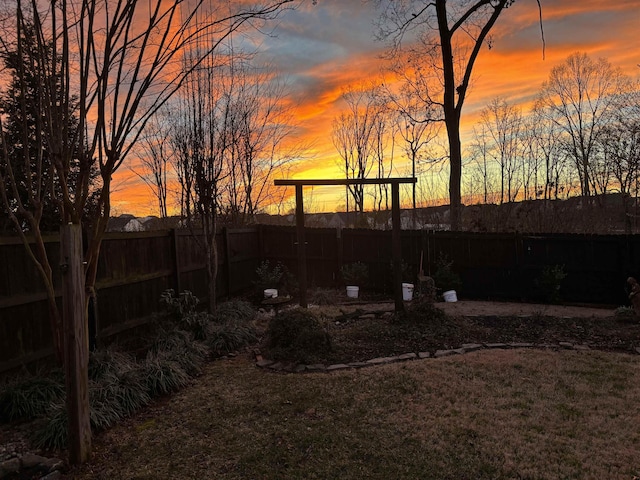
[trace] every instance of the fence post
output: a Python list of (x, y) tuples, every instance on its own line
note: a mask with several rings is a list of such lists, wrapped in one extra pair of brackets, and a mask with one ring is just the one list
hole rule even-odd
[(227, 297), (231, 297), (232, 292), (231, 283), (231, 261), (230, 242), (229, 229), (226, 225), (223, 229), (223, 245), (224, 261), (225, 273), (226, 293)]
[(170, 230), (171, 242), (171, 251), (172, 261), (174, 269), (174, 286), (176, 294), (178, 294), (182, 291), (181, 284), (181, 273), (179, 256), (178, 243), (178, 231), (175, 227)]
[(344, 246), (343, 245), (342, 230), (340, 226), (337, 226), (336, 229), (337, 257), (337, 267), (334, 273), (334, 281), (336, 284), (341, 281), (339, 277), (341, 269), (343, 265), (343, 250)]
[(70, 462), (74, 464), (83, 463), (89, 459), (91, 448), (91, 438), (88, 381), (88, 338), (85, 311), (85, 302), (84, 273), (82, 251), (82, 236), (80, 224), (68, 224), (61, 228), (60, 242), (63, 301), (64, 357), (66, 396), (66, 403), (68, 418), (68, 440)]

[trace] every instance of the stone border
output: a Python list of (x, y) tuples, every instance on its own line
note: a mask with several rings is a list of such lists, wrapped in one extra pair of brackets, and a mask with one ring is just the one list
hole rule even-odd
[[(515, 343), (464, 343), (460, 348), (437, 350), (433, 355), (429, 352), (410, 352), (401, 355), (375, 358), (362, 362), (356, 362), (327, 365), (323, 364), (303, 364), (271, 361), (262, 357), (258, 352), (255, 356), (255, 364), (258, 368), (269, 371), (288, 373), (327, 373), (335, 371), (356, 369), (420, 359), (439, 358), (463, 354), (481, 350), (531, 348), (563, 350), (586, 351), (591, 350), (591, 346), (584, 344), (575, 344), (568, 342), (559, 342), (555, 344)], [(633, 352), (640, 355), (640, 347), (636, 347)]]
[(17, 474), (21, 478), (40, 478), (40, 480), (52, 480), (61, 478), (61, 470), (65, 465), (60, 459), (43, 457), (29, 453), (22, 455), (18, 455), (8, 459), (0, 463), (0, 479), (2, 479)]

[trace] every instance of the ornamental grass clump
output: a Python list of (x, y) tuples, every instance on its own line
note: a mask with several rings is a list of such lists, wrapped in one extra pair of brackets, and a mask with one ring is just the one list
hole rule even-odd
[(217, 306), (214, 318), (218, 323), (235, 322), (249, 322), (254, 319), (256, 315), (256, 311), (252, 304), (243, 300), (232, 300), (222, 303)]
[(271, 319), (267, 332), (267, 355), (274, 360), (280, 360), (305, 363), (311, 363), (324, 354), (331, 351), (331, 340), (328, 333), (318, 318), (311, 312), (305, 309), (292, 309), (277, 314)]
[(164, 352), (157, 353), (149, 352), (142, 367), (143, 376), (143, 380), (147, 393), (152, 397), (163, 395), (176, 391), (190, 383), (191, 378), (181, 365)]
[(0, 386), (0, 421), (7, 422), (18, 420), (30, 420), (45, 414), (51, 406), (65, 397), (65, 391), (64, 380), (61, 374), (47, 376), (30, 376), (25, 378), (12, 380)]
[(217, 357), (225, 355), (238, 350), (257, 341), (257, 336), (255, 328), (251, 325), (236, 321), (232, 321), (221, 324), (211, 324), (208, 329), (206, 343), (210, 350), (212, 355)]
[[(209, 353), (208, 349), (204, 343), (195, 339), (193, 334), (184, 330), (174, 329), (160, 329), (149, 351), (157, 355), (161, 355), (165, 359), (178, 363), (187, 374), (191, 376), (195, 376), (199, 374)], [(205, 328), (202, 332), (207, 332)], [(203, 334), (206, 340), (206, 334)]]

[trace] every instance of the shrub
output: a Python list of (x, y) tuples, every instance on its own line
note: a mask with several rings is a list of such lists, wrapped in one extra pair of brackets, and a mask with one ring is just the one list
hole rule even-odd
[(187, 331), (191, 332), (196, 340), (204, 340), (206, 337), (206, 332), (207, 326), (210, 322), (214, 321), (215, 317), (207, 312), (191, 312), (184, 315), (178, 323), (179, 327)]
[(65, 403), (59, 403), (52, 407), (47, 420), (44, 424), (35, 430), (32, 436), (32, 442), (34, 447), (42, 449), (63, 449), (67, 447), (68, 443), (68, 418)]
[(241, 300), (231, 300), (218, 305), (216, 309), (215, 320), (220, 323), (231, 322), (248, 322), (254, 319), (257, 312), (249, 302)]
[(453, 290), (459, 291), (462, 286), (462, 282), (459, 275), (453, 271), (453, 261), (444, 253), (440, 252), (440, 253), (436, 261), (436, 268), (432, 277), (435, 283), (435, 286), (442, 292)]
[(618, 320), (624, 321), (633, 320), (637, 319), (636, 314), (633, 308), (628, 306), (621, 306), (616, 308), (614, 312), (614, 317)]
[(307, 363), (313, 361), (315, 355), (321, 354), (331, 350), (331, 342), (328, 334), (317, 317), (306, 309), (294, 309), (282, 312), (273, 317), (269, 325), (267, 333), (268, 340), (267, 347), (270, 357), (277, 360), (286, 360)]
[[(192, 334), (186, 331), (178, 329), (171, 329), (169, 330), (160, 330), (157, 337), (150, 350), (151, 353), (159, 355), (164, 359), (178, 364), (188, 375), (193, 376), (199, 374), (206, 358), (208, 354), (208, 350), (202, 342), (195, 340)], [(206, 339), (207, 333), (207, 326), (205, 326), (204, 336)]]
[(549, 303), (558, 303), (560, 300), (560, 293), (561, 283), (567, 275), (564, 270), (564, 265), (556, 265), (552, 266), (545, 266), (542, 270), (539, 276), (534, 282), (543, 301)]
[(169, 358), (166, 353), (159, 353), (149, 352), (142, 368), (142, 377), (147, 393), (152, 397), (162, 395), (176, 391), (190, 383), (190, 377), (179, 363)]
[(135, 368), (136, 364), (135, 358), (127, 353), (116, 351), (108, 348), (90, 352), (88, 370), (89, 379), (97, 381), (108, 376), (118, 375)]
[(7, 422), (18, 420), (27, 420), (36, 418), (44, 414), (50, 409), (52, 404), (59, 402), (65, 395), (64, 380), (60, 374), (48, 377), (40, 377), (32, 376), (22, 379), (9, 382), (0, 387), (0, 421)]
[(267, 259), (260, 263), (256, 271), (258, 279), (254, 283), (261, 296), (264, 289), (269, 288), (276, 288), (279, 286), (284, 274), (284, 267), (281, 263), (277, 263), (274, 267), (271, 267), (270, 263)]
[(341, 267), (340, 271), (343, 282), (347, 285), (355, 285), (362, 286), (366, 283), (369, 274), (367, 265), (361, 262), (356, 262), (354, 263), (346, 264)]
[(228, 354), (257, 341), (257, 336), (255, 330), (252, 326), (235, 321), (237, 322), (228, 322), (216, 325), (210, 325), (207, 335), (207, 344), (211, 352), (215, 356), (220, 356)]
[(187, 290), (181, 293), (176, 298), (174, 289), (167, 289), (161, 294), (160, 303), (165, 313), (174, 319), (177, 320), (181, 319), (184, 315), (195, 312), (196, 308), (199, 303), (199, 299), (192, 292)]
[(446, 322), (448, 318), (444, 311), (434, 306), (434, 305), (428, 298), (418, 297), (415, 301), (410, 304), (404, 313), (394, 316), (395, 321), (399, 323), (430, 324)]
[(336, 302), (337, 295), (336, 291), (332, 290), (324, 289), (317, 289), (312, 292), (310, 299), (310, 303), (317, 305), (334, 305)]

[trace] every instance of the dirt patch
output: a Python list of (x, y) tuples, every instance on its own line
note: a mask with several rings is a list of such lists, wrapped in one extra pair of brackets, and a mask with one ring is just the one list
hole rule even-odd
[[(390, 302), (354, 303), (316, 308), (323, 320), (332, 342), (332, 350), (307, 361), (291, 358), (273, 358), (282, 361), (331, 364), (364, 361), (377, 357), (424, 352), (434, 353), (438, 350), (458, 348), (467, 343), (530, 343), (541, 346), (558, 346), (561, 342), (593, 349), (636, 353), (640, 343), (640, 323), (637, 317), (622, 319), (615, 316), (613, 309), (574, 306), (469, 301), (461, 301), (453, 303), (437, 303), (433, 306), (414, 304), (407, 304), (408, 316), (397, 316), (393, 315), (394, 305)], [(270, 353), (263, 342), (263, 353), (268, 359)]]
[(449, 315), (462, 316), (477, 316), (481, 315), (502, 316), (539, 315), (560, 318), (566, 317), (577, 318), (602, 318), (611, 317), (613, 313), (612, 309), (578, 306), (516, 303), (502, 302), (475, 301), (460, 301), (448, 303), (448, 302), (437, 303), (436, 306), (444, 311)]

